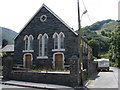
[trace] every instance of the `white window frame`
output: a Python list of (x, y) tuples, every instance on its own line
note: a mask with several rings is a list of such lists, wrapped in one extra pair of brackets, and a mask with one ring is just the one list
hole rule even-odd
[[(58, 49), (59, 47), (59, 37), (58, 33), (55, 32), (53, 36), (54, 42), (54, 49)], [(55, 48), (55, 43), (56, 45), (55, 41), (55, 38), (57, 35), (57, 48)]]
[[(32, 35), (29, 35), (28, 44), (28, 50), (33, 50), (33, 47), (32, 49), (30, 48), (31, 46), (30, 40), (32, 40), (32, 43), (34, 39)], [(33, 46), (33, 45), (32, 44), (32, 46)]]
[(40, 52), (42, 51), (42, 47), (40, 51), (40, 38), (42, 41), (42, 34), (39, 34), (38, 38), (39, 44), (39, 56), (38, 54), (39, 57), (42, 56), (42, 52), (40, 56)]
[(55, 49), (55, 40), (54, 43), (54, 49), (51, 50), (54, 51), (65, 51), (65, 49), (63, 47), (61, 50), (60, 46), (61, 44), (59, 43), (61, 42), (60, 39), (61, 41), (60, 37), (62, 34), (65, 39), (65, 36), (63, 32), (59, 32), (61, 33), (59, 34), (55, 32), (53, 35), (53, 40), (55, 37), (55, 35), (58, 35), (58, 47), (59, 48)]
[[(42, 39), (44, 40), (42, 40), (43, 42), (42, 46), (43, 44), (43, 49), (42, 47), (43, 51), (42, 49), (43, 53), (42, 56), (45, 56), (45, 36), (46, 36), (48, 40), (48, 35), (46, 33), (44, 34)], [(47, 43), (48, 45), (48, 42)], [(47, 46), (47, 48), (48, 48), (48, 47)]]
[[(39, 40), (39, 37), (40, 35), (42, 36), (42, 55), (40, 56), (40, 53), (39, 56), (37, 57), (37, 59), (48, 59), (48, 56), (43, 55), (45, 54), (45, 46), (44, 46), (45, 45), (45, 36), (47, 36), (47, 39), (48, 39), (48, 35), (46, 33), (42, 36), (42, 34), (39, 34), (38, 39)], [(47, 42), (47, 44), (49, 43)], [(40, 48), (40, 47), (39, 47)], [(47, 48), (48, 48), (48, 47)], [(39, 49), (40, 50), (40, 49)], [(40, 52), (40, 51), (39, 52)]]
[(26, 41), (27, 43), (29, 42), (25, 40), (29, 40), (29, 39), (28, 35), (26, 35), (24, 36), (25, 46), (25, 50), (28, 50), (28, 43), (27, 45), (26, 47)]
[(61, 48), (61, 38), (60, 38), (62, 34), (64, 39), (65, 37), (65, 36), (63, 32), (60, 32), (59, 37), (59, 49), (63, 49), (65, 48)]
[[(24, 39), (25, 43), (25, 50), (22, 51), (25, 52), (34, 52), (33, 47), (30, 51), (30, 38), (31, 36), (33, 41), (34, 39), (32, 35), (27, 36), (29, 35), (25, 35)], [(26, 48), (26, 41), (25, 41), (27, 37), (28, 41), (27, 43), (28, 43)]]
[[(43, 22), (45, 22), (47, 20), (47, 16), (45, 15), (41, 15), (40, 17), (40, 21)], [(44, 21), (43, 18), (43, 17), (45, 17)]]

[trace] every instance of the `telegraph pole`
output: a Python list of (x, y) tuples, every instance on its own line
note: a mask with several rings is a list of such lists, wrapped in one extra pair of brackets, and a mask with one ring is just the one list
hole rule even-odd
[(78, 29), (79, 37), (78, 35), (79, 39), (78, 38), (79, 42), (78, 40), (79, 44), (79, 58), (80, 72), (80, 81), (79, 85), (82, 86), (83, 86), (83, 78), (82, 74), (83, 76), (82, 63), (82, 44), (81, 31), (81, 22), (80, 13), (80, 9), (79, 0), (77, 0), (78, 14)]

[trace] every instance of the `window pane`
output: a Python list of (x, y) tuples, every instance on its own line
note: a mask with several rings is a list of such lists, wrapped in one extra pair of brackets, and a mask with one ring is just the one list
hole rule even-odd
[(61, 43), (60, 48), (63, 49), (64, 47), (64, 38), (62, 36), (61, 41)]
[(25, 50), (28, 50), (28, 39), (26, 39), (25, 42)]
[(30, 40), (30, 44), (29, 49), (32, 50), (33, 42), (33, 40)]
[(54, 49), (58, 49), (58, 38), (56, 36), (54, 39)]
[(33, 45), (33, 41), (32, 36), (30, 36), (29, 41), (29, 50), (30, 50), (34, 49), (32, 47)]
[(46, 36), (45, 35), (44, 42), (44, 56), (47, 56), (47, 46), (48, 40)]
[(40, 38), (39, 43), (39, 56), (42, 56), (42, 38)]
[(58, 49), (58, 37), (59, 36), (55, 35), (54, 40), (54, 49)]
[(63, 49), (64, 47), (64, 37), (61, 33), (60, 40), (60, 49)]

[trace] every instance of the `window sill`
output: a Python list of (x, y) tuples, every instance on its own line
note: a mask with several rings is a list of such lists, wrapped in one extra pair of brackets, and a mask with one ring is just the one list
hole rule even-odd
[(65, 51), (65, 49), (52, 49), (52, 51)]
[(23, 52), (34, 52), (34, 50), (23, 50)]
[(38, 56), (37, 59), (48, 59), (48, 56)]

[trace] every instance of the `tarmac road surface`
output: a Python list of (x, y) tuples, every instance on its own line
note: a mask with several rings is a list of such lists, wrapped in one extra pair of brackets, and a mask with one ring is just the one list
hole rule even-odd
[(108, 89), (113, 88), (118, 88), (118, 68), (112, 67), (110, 67), (110, 71), (102, 71), (100, 72), (96, 75), (91, 78), (86, 85), (88, 88), (110, 88)]

